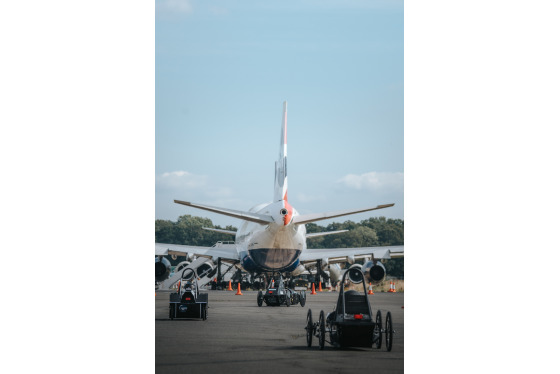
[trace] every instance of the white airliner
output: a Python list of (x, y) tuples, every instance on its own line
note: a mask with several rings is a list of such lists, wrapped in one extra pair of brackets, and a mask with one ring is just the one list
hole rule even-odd
[[(208, 229), (235, 236), (235, 244), (219, 244), (212, 247), (191, 246), (160, 243), (155, 243), (156, 255), (161, 256), (168, 255), (195, 255), (235, 263), (252, 274), (280, 272), (295, 275), (303, 273), (307, 267), (316, 266), (321, 270), (329, 269), (332, 274), (340, 273), (340, 267), (332, 268), (328, 265), (343, 262), (353, 263), (357, 258), (370, 258), (361, 268), (368, 281), (375, 282), (381, 281), (385, 275), (385, 270), (379, 259), (404, 256), (404, 246), (394, 246), (349, 248), (307, 249), (306, 238), (339, 233), (346, 230), (306, 234), (305, 224), (322, 220), (358, 213), (391, 207), (395, 204), (386, 204), (363, 208), (324, 213), (300, 215), (288, 202), (287, 161), (287, 102), (284, 101), (279, 158), (275, 165), (274, 197), (272, 202), (258, 205), (248, 211), (242, 211), (205, 205), (174, 199), (175, 203), (240, 219), (244, 221), (237, 232), (228, 230)], [(156, 273), (158, 261), (156, 258)]]

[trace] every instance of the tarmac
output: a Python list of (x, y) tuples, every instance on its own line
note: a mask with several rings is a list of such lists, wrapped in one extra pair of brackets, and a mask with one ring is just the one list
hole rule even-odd
[(248, 373), (310, 373), (314, 372), (341, 373), (375, 372), (380, 373), (404, 373), (404, 293), (385, 293), (379, 292), (369, 296), (373, 314), (381, 310), (384, 324), (387, 311), (391, 312), (395, 332), (392, 350), (387, 353), (384, 336), (381, 349), (356, 348), (338, 349), (326, 342), (324, 350), (319, 350), (318, 339), (313, 337), (312, 347), (307, 347), (305, 326), (308, 309), (312, 309), (313, 321), (318, 321), (321, 309), (327, 314), (335, 308), (338, 292), (322, 292), (312, 296), (308, 290), (305, 306), (257, 306), (257, 291), (242, 291), (243, 295), (235, 295), (235, 291), (209, 291), (209, 304), (208, 319), (168, 320), (169, 292), (159, 291), (155, 297), (155, 374), (172, 373)]

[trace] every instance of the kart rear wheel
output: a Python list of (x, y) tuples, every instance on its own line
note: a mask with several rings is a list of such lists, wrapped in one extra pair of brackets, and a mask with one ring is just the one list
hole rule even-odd
[(207, 318), (207, 310), (208, 306), (206, 305), (205, 305), (202, 310), (202, 320), (206, 320)]
[(319, 320), (319, 345), (321, 350), (325, 349), (324, 348), (325, 338), (325, 320), (324, 313), (321, 309)]
[(374, 329), (374, 338), (377, 337), (377, 341), (375, 341), (375, 347), (376, 349), (380, 349), (382, 344), (382, 315), (380, 310), (378, 310), (376, 316), (375, 324)]
[(175, 311), (174, 304), (170, 304), (169, 307), (169, 317), (172, 321), (174, 319), (175, 315)]
[(387, 351), (391, 351), (392, 347), (393, 335), (393, 327), (391, 313), (387, 312), (386, 318), (385, 329), (385, 333), (386, 347)]
[(305, 328), (307, 331), (307, 336), (306, 334), (307, 340), (307, 346), (310, 347), (311, 347), (313, 334), (313, 327), (312, 314), (311, 309), (309, 309), (307, 315), (307, 324)]
[(306, 302), (306, 295), (305, 291), (301, 291), (299, 299), (300, 303), (301, 306), (304, 307)]
[(259, 307), (261, 307), (263, 302), (263, 296), (262, 291), (260, 291), (258, 292), (257, 303)]

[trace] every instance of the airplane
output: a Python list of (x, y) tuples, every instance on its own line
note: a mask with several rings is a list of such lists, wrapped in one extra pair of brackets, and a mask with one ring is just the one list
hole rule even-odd
[[(315, 237), (341, 233), (349, 230), (344, 230), (307, 234), (305, 224), (314, 222), (364, 212), (393, 207), (393, 203), (332, 212), (301, 215), (288, 201), (287, 156), (287, 101), (283, 105), (283, 112), (280, 139), (280, 149), (278, 159), (275, 163), (275, 174), (273, 202), (258, 205), (247, 211), (243, 211), (206, 205), (180, 200), (173, 200), (178, 204), (236, 218), (243, 221), (238, 231), (206, 228), (208, 230), (235, 235), (235, 243), (218, 243), (212, 247), (193, 246), (159, 243), (155, 243), (156, 253), (156, 272), (162, 278), (168, 277), (165, 273), (165, 255), (194, 255), (231, 263), (251, 274), (285, 273), (295, 276), (303, 273), (316, 266), (318, 273), (327, 278), (340, 279), (341, 270), (338, 263), (349, 262), (354, 267), (359, 267), (368, 281), (378, 283), (384, 279), (386, 272), (380, 260), (404, 256), (404, 246), (383, 246), (375, 247), (315, 249), (307, 248), (306, 239)], [(367, 259), (363, 265), (354, 264), (356, 259)]]

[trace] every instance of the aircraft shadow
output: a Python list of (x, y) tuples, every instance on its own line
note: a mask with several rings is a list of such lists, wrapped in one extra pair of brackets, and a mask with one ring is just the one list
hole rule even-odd
[(155, 321), (162, 321), (175, 322), (179, 322), (198, 321), (202, 321), (202, 319), (198, 318), (188, 318), (174, 319), (172, 320), (168, 318), (155, 318)]
[[(298, 345), (299, 346), (288, 346), (280, 347), (276, 348), (279, 350), (296, 351), (311, 351), (320, 350), (320, 349), (317, 344), (310, 347)], [(353, 351), (358, 352), (366, 350), (370, 350), (371, 352), (371, 349), (365, 348), (355, 348), (351, 347), (339, 348), (335, 348), (335, 347), (328, 344), (325, 344), (324, 350), (328, 350), (333, 349), (343, 351)]]

